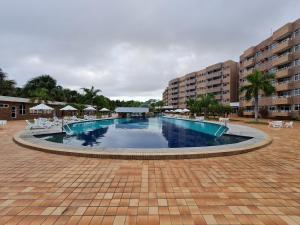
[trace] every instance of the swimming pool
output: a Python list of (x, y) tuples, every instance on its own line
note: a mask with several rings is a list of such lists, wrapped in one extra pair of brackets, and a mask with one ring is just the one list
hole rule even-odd
[(238, 143), (250, 139), (250, 137), (222, 134), (227, 131), (227, 127), (212, 123), (203, 122), (199, 122), (161, 117), (155, 118), (140, 119), (136, 118), (124, 119), (113, 119), (74, 123), (64, 127), (68, 134), (58, 133), (54, 134), (38, 135), (37, 137), (50, 142), (60, 143), (71, 146), (86, 146), (97, 149), (98, 148), (154, 148), (179, 148), (194, 147), (213, 146)]

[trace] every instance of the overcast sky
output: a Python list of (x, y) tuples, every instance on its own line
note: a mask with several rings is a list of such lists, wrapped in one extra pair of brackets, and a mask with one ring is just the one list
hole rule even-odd
[(114, 98), (125, 99), (136, 99), (161, 98), (161, 94), (170, 79), (202, 68), (215, 63), (229, 59), (238, 60), (240, 54), (247, 48), (261, 41), (269, 36), (271, 32), (288, 22), (293, 21), (300, 17), (300, 0), (251, 0), (247, 1), (239, 0), (152, 0), (148, 1), (138, 0), (31, 0), (0, 0), (0, 67), (21, 86), (29, 79), (40, 74), (50, 74), (57, 80), (59, 84), (74, 89), (93, 86), (101, 89), (104, 95)]

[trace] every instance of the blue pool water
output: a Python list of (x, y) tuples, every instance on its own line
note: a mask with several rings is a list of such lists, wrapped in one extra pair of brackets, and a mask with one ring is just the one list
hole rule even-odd
[(193, 147), (211, 146), (236, 143), (250, 139), (247, 137), (230, 135), (220, 135), (228, 129), (226, 127), (211, 123), (189, 121), (167, 118), (153, 118), (143, 119), (134, 118), (130, 119), (115, 119), (86, 122), (71, 124), (64, 128), (68, 134), (60, 134), (42, 135), (38, 137), (49, 141), (74, 146), (84, 146), (110, 148), (170, 148)]

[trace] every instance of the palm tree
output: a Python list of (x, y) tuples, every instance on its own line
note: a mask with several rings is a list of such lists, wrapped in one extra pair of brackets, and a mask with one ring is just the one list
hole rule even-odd
[(275, 91), (275, 89), (271, 82), (274, 78), (274, 74), (272, 73), (262, 73), (261, 71), (255, 70), (255, 71), (246, 77), (246, 79), (249, 83), (248, 85), (241, 87), (240, 91), (241, 93), (245, 92), (245, 97), (248, 101), (254, 98), (254, 103), (255, 121), (259, 120), (258, 119), (258, 102), (259, 94), (263, 92), (265, 96), (269, 96), (273, 94)]
[(206, 94), (202, 95), (197, 99), (199, 106), (204, 113), (204, 117), (207, 118), (208, 113), (209, 109), (212, 105), (216, 105), (217, 103), (217, 102), (213, 94)]
[(16, 83), (14, 80), (9, 80), (8, 81), (7, 76), (8, 78), (7, 73), (5, 73), (0, 67), (0, 95), (13, 95), (15, 91), (15, 87)]
[[(48, 90), (50, 92), (57, 88), (57, 81), (49, 75), (41, 75), (30, 80), (26, 83), (23, 90), (25, 95), (30, 95), (30, 92), (32, 92), (37, 89), (43, 88)], [(48, 94), (51, 95), (51, 93)], [(53, 95), (52, 97), (54, 97)]]
[(95, 99), (99, 92), (101, 92), (101, 90), (99, 89), (95, 89), (93, 85), (90, 89), (88, 88), (82, 88), (85, 93), (84, 98), (85, 103), (90, 104), (94, 104)]
[(52, 98), (49, 93), (48, 89), (44, 88), (40, 88), (36, 89), (32, 91), (30, 91), (30, 101), (33, 102), (44, 103), (48, 103), (48, 101), (52, 100)]

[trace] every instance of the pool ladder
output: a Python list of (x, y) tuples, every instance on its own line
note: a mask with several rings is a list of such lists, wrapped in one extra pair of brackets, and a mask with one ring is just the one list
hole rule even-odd
[[(67, 125), (69, 124), (67, 124), (63, 126), (63, 130), (65, 131), (67, 135), (72, 135), (73, 133), (72, 129)], [(68, 130), (64, 128), (67, 127), (68, 129)]]
[[(215, 133), (214, 136), (218, 137), (222, 136), (225, 132), (226, 131), (226, 127), (222, 126), (221, 125)], [(221, 132), (219, 135), (218, 133), (222, 127), (223, 128), (225, 129), (221, 130)]]

